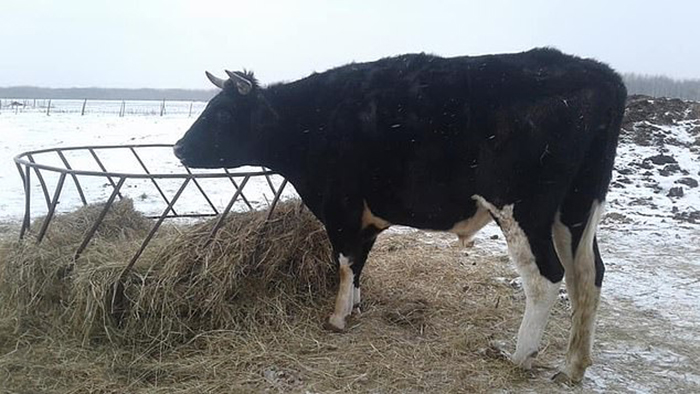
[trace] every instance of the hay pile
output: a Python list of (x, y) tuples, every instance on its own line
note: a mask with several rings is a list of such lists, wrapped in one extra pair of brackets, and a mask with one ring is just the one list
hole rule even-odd
[[(67, 330), (87, 341), (105, 338), (112, 340), (174, 344), (184, 341), (199, 333), (212, 330), (239, 329), (259, 324), (270, 325), (289, 320), (304, 305), (316, 302), (334, 285), (335, 276), (328, 242), (321, 224), (296, 201), (279, 204), (270, 221), (266, 221), (267, 212), (231, 213), (215, 238), (208, 243), (213, 220), (191, 226), (163, 228), (131, 271), (127, 273), (116, 295), (115, 287), (125, 267), (152, 225), (150, 221), (134, 210), (132, 202), (126, 199), (115, 204), (104, 220), (92, 242), (76, 262), (72, 257), (77, 247), (101, 210), (103, 205), (92, 205), (53, 219), (43, 244), (37, 245), (30, 240), (16, 244), (5, 254), (0, 279), (3, 303), (14, 305), (19, 326), (40, 328), (49, 321), (52, 329)], [(31, 228), (37, 230), (43, 219), (39, 219)]]
[(323, 226), (298, 201), (279, 204), (269, 222), (266, 212), (233, 213), (212, 241), (207, 243), (213, 222), (206, 222), (186, 229), (163, 245), (158, 254), (138, 272), (132, 273), (126, 285), (127, 311), (122, 324), (126, 332), (149, 339), (170, 342), (186, 340), (199, 333), (211, 330), (242, 330), (260, 326), (272, 327), (278, 324), (286, 324), (305, 309), (324, 299), (337, 282), (329, 244)]

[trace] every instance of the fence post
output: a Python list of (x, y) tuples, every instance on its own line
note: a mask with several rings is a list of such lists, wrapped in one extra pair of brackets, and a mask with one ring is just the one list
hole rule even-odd
[(33, 99), (33, 108), (36, 108), (36, 99)]
[(46, 113), (48, 117), (50, 115), (51, 103), (51, 99), (49, 99), (48, 102), (47, 109), (47, 113)]
[(191, 117), (192, 113), (193, 104), (191, 101), (189, 109), (188, 118)]
[(121, 104), (119, 115), (119, 117), (123, 117), (124, 116), (125, 108), (125, 101), (123, 100)]
[(84, 100), (81, 111), (81, 116), (84, 116), (87, 100), (88, 99), (84, 99)]
[(164, 98), (161, 104), (160, 114), (161, 118), (164, 114), (165, 112), (165, 100)]

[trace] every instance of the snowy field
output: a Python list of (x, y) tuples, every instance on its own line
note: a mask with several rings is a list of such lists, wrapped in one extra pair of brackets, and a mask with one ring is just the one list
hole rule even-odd
[[(675, 392), (680, 388), (700, 393), (700, 307), (700, 187), (696, 187), (700, 174), (700, 120), (687, 112), (678, 120), (658, 122), (652, 119), (630, 121), (621, 141), (607, 209), (599, 234), (601, 248), (607, 267), (594, 365), (589, 371), (581, 392)], [(125, 116), (119, 117), (121, 102), (89, 103), (85, 116), (80, 115), (82, 101), (53, 101), (50, 115), (46, 116), (46, 107), (16, 109), (9, 107), (5, 98), (0, 117), (0, 221), (17, 223), (23, 215), (24, 199), (21, 180), (11, 158), (22, 152), (43, 148), (82, 145), (173, 143), (182, 135), (204, 107), (204, 103), (194, 103), (190, 115), (190, 103), (166, 103), (165, 115), (159, 117), (161, 102), (127, 102)], [(166, 207), (151, 183), (128, 181), (123, 193), (132, 198), (137, 209), (149, 214), (159, 214)], [(151, 172), (176, 173), (184, 170), (167, 148), (142, 152)], [(218, 207), (226, 206), (234, 190), (228, 178), (202, 184)], [(207, 204), (191, 184), (175, 209), (181, 212), (208, 212)], [(493, 224), (476, 236), (476, 247), (486, 253), (505, 250), (503, 241), (490, 238), (499, 231)], [(127, 153), (114, 156), (104, 153), (103, 161), (110, 171), (138, 171), (140, 165)], [(251, 181), (244, 194), (257, 206), (263, 206), (273, 195), (264, 179)], [(103, 200), (112, 190), (104, 178), (96, 178), (83, 184), (91, 203)], [(58, 210), (69, 211), (81, 205), (72, 182), (68, 179)], [(32, 218), (44, 214), (47, 208), (36, 181), (33, 188)], [(96, 166), (88, 155), (67, 156), (75, 168), (92, 169)], [(176, 182), (162, 182), (166, 195), (172, 196), (180, 183)], [(35, 157), (41, 163), (62, 165), (56, 156)], [(650, 141), (640, 141), (635, 135), (647, 133)], [(46, 179), (52, 192), (56, 178)], [(246, 209), (240, 202), (236, 209)], [(429, 243), (434, 235), (426, 234)], [(287, 196), (293, 193), (290, 186)]]

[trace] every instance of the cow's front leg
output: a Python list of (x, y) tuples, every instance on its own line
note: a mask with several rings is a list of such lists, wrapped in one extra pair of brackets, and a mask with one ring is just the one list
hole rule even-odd
[(359, 315), (360, 309), (361, 294), (360, 285), (360, 276), (371, 249), (376, 239), (377, 231), (374, 229), (365, 229), (358, 240), (359, 246), (351, 248), (354, 252), (347, 255), (341, 252), (336, 253), (340, 281), (335, 303), (335, 308), (333, 313), (326, 324), (326, 328), (335, 331), (344, 331), (346, 324), (346, 318), (355, 310)]
[[(328, 320), (326, 324), (326, 328), (335, 331), (344, 331), (346, 324), (346, 319), (352, 312), (354, 304), (354, 292), (355, 274), (352, 267), (358, 261), (352, 256), (347, 256), (342, 253), (339, 253), (335, 256), (338, 264), (339, 279), (340, 278), (338, 291), (335, 302), (335, 308), (333, 313)], [(359, 299), (359, 287), (356, 293)]]
[(364, 201), (358, 198), (339, 198), (336, 203), (329, 204), (325, 209), (325, 227), (334, 252), (334, 258), (338, 267), (339, 277), (339, 287), (335, 302), (334, 311), (326, 323), (325, 328), (335, 331), (343, 331), (346, 327), (346, 318), (355, 310), (359, 313), (360, 297), (360, 275), (378, 234), (390, 224), (374, 216), (369, 209)]

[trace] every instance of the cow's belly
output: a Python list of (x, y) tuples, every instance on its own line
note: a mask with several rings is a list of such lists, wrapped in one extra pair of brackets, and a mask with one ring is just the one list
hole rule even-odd
[[(462, 246), (470, 246), (472, 238), (476, 233), (493, 219), (487, 209), (475, 202), (474, 205), (475, 209), (472, 215), (466, 218), (459, 220), (455, 220), (458, 215), (455, 211), (455, 215), (437, 218), (433, 216), (429, 217), (418, 217), (414, 214), (410, 214), (406, 216), (395, 217), (393, 222), (372, 211), (368, 203), (365, 201), (362, 223), (363, 227), (371, 225), (378, 229), (383, 230), (394, 224), (403, 225), (430, 230), (440, 230), (450, 232), (456, 234)], [(444, 223), (454, 222), (450, 228), (445, 228)]]
[[(374, 215), (390, 223), (428, 230), (448, 231), (467, 236), (474, 232), (473, 228), (482, 227), (485, 219), (472, 196), (478, 194), (475, 169), (472, 165), (475, 152), (466, 152), (460, 158), (452, 154), (447, 154), (440, 158), (434, 157), (423, 157), (415, 153), (411, 155), (396, 155), (383, 161), (371, 162), (361, 176), (363, 186), (361, 192), (371, 211)], [(430, 152), (451, 151), (443, 146), (438, 146), (433, 149), (426, 149)]]
[(366, 207), (374, 221), (385, 222), (394, 225), (401, 225), (425, 230), (446, 231), (457, 234), (461, 238), (469, 238), (477, 231), (490, 221), (490, 217), (484, 209), (478, 206), (476, 201), (467, 196), (456, 198), (450, 198), (444, 197), (426, 200), (402, 197), (388, 198), (384, 195), (379, 198), (368, 196), (366, 200)]

